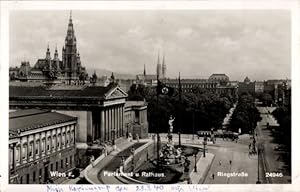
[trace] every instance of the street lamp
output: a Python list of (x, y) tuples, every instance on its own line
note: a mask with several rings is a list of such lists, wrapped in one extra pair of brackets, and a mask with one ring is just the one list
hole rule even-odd
[(197, 172), (197, 152), (194, 153), (195, 161), (194, 168), (194, 172)]
[(181, 147), (181, 134), (179, 130), (178, 134), (179, 138), (179, 147)]
[(204, 148), (203, 146), (203, 157), (206, 157), (205, 151), (205, 147), (207, 143), (207, 137), (205, 135), (203, 143)]

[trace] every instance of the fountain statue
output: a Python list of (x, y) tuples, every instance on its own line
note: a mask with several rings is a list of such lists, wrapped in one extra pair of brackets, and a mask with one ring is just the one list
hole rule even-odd
[(172, 141), (173, 123), (175, 119), (172, 115), (171, 115), (169, 119), (169, 131), (167, 136), (168, 140), (168, 141), (161, 149), (159, 153), (159, 159), (162, 165), (164, 166), (168, 165), (183, 164), (184, 162), (184, 155), (183, 157), (181, 148), (177, 148), (177, 150), (174, 146), (174, 142)]

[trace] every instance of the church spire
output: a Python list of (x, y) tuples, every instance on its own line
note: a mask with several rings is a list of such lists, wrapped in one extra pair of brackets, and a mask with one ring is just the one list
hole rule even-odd
[(146, 75), (146, 68), (144, 63), (144, 72), (143, 73), (145, 77)]
[(46, 54), (46, 59), (48, 59), (46, 60), (51, 59), (50, 52), (49, 44), (48, 42)]
[(70, 10), (70, 12), (69, 23), (72, 23), (72, 10)]
[(165, 60), (165, 56), (163, 53), (162, 67), (162, 78), (166, 78), (166, 65)]
[(56, 46), (54, 55), (54, 59), (57, 60), (58, 59), (58, 55), (57, 44)]
[(74, 31), (72, 20), (72, 11), (71, 9), (70, 14), (67, 33), (66, 39), (71, 40), (71, 39), (75, 39), (76, 40), (75, 36)]
[(158, 51), (158, 55), (157, 68), (157, 73), (158, 79), (161, 78), (161, 73), (162, 69), (160, 68), (162, 68), (160, 62), (160, 56)]

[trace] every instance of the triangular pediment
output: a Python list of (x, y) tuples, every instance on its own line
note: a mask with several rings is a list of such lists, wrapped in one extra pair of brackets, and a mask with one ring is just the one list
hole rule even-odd
[(114, 87), (116, 88), (113, 88), (106, 94), (105, 99), (109, 99), (122, 98), (126, 98), (128, 96), (126, 92), (124, 91), (119, 87)]

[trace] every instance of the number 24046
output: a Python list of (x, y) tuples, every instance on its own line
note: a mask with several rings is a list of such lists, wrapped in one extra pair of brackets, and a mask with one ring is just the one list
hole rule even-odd
[(280, 171), (280, 173), (274, 172), (266, 172), (265, 176), (268, 177), (283, 177), (283, 175)]

